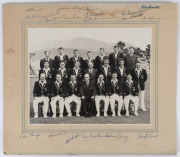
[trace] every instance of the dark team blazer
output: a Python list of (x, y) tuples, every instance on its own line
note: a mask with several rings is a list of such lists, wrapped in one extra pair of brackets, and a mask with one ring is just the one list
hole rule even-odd
[(118, 65), (119, 67), (119, 63), (118, 63), (120, 58), (123, 58), (123, 53), (118, 52), (117, 57), (118, 58), (115, 58), (115, 54), (113, 53), (112, 52), (109, 56), (109, 65), (113, 67), (115, 69), (117, 69)]
[(108, 68), (107, 75), (106, 74), (104, 68), (104, 67), (99, 68), (98, 72), (98, 76), (100, 74), (103, 74), (104, 78), (105, 83), (106, 82), (109, 82), (111, 80), (113, 71), (114, 71), (114, 68), (109, 66)]
[(66, 89), (66, 83), (61, 82), (59, 85), (59, 87), (55, 81), (52, 85), (51, 90), (51, 97), (57, 96), (58, 95), (64, 98), (65, 97)]
[(94, 82), (95, 80), (96, 82), (98, 75), (97, 77), (98, 73), (98, 70), (93, 68), (91, 75), (89, 72), (89, 68), (84, 71), (86, 73), (84, 74), (89, 74), (90, 78), (90, 81)]
[(134, 70), (137, 62), (137, 56), (135, 55), (130, 56), (129, 54), (125, 56), (124, 59), (125, 63), (124, 64), (126, 68), (127, 68), (130, 72), (133, 68)]
[(73, 86), (70, 81), (68, 84), (67, 82), (66, 89), (66, 98), (68, 96), (72, 96), (73, 94), (79, 97), (80, 97), (80, 90), (81, 84), (77, 82), (73, 85), (75, 86)]
[[(83, 69), (88, 69), (88, 65), (89, 61), (88, 59), (84, 60), (83, 61)], [(95, 61), (93, 58), (91, 61), (94, 65)]]
[(95, 83), (94, 87), (95, 85), (95, 88), (94, 92), (96, 92), (92, 95), (104, 96), (108, 96), (108, 94), (107, 85), (104, 81), (100, 87), (100, 83), (96, 82), (98, 83)]
[[(72, 69), (74, 68), (75, 62), (76, 62), (75, 57), (71, 57), (69, 60), (69, 68)], [(79, 56), (78, 55), (78, 60), (80, 63), (80, 68), (83, 68), (83, 58)]]
[(136, 70), (134, 69), (131, 71), (132, 79), (138, 83), (140, 87), (141, 90), (144, 90), (145, 88), (145, 83), (147, 79), (147, 74), (145, 69), (142, 69), (140, 72), (139, 76), (138, 78), (138, 74)]
[[(54, 57), (54, 69), (59, 69), (60, 65), (59, 65), (62, 60), (61, 59), (58, 55)], [(69, 67), (69, 59), (67, 55), (64, 55), (63, 58), (64, 63), (65, 61), (65, 66), (67, 70)]]
[(119, 68), (116, 70), (117, 72), (118, 77), (117, 77), (120, 82), (125, 82), (126, 80), (127, 74), (129, 73), (129, 69), (128, 71), (126, 67), (125, 66), (123, 70), (123, 74), (122, 76)]
[(126, 96), (130, 94), (134, 96), (138, 96), (139, 92), (138, 86), (137, 82), (133, 81), (130, 86), (127, 82), (128, 81), (124, 82), (124, 95)]
[(34, 85), (34, 88), (33, 93), (34, 97), (46, 96), (50, 97), (50, 91), (51, 93), (50, 88), (50, 83), (46, 82), (43, 86), (38, 82), (40, 81), (36, 81)]
[(59, 74), (60, 74), (62, 78), (62, 82), (69, 82), (70, 78), (70, 74), (69, 70), (66, 69), (64, 72), (63, 77), (61, 71), (58, 69), (57, 68), (54, 72), (54, 77), (53, 77), (55, 82), (56, 78), (56, 75)]
[(112, 81), (109, 81), (107, 85), (108, 91), (108, 93), (110, 96), (114, 94), (118, 94), (119, 96), (123, 96), (124, 92), (124, 88), (123, 90), (124, 86), (123, 88), (123, 83), (122, 83), (119, 81), (116, 82), (114, 86), (114, 82), (113, 84)]
[[(49, 59), (48, 63), (49, 61), (49, 67), (52, 71), (54, 68), (54, 60), (50, 58)], [(46, 60), (46, 58), (45, 58), (41, 60), (40, 61), (40, 68), (43, 69), (44, 68), (44, 64)]]
[[(53, 75), (54, 71), (53, 70), (49, 70), (47, 76), (46, 77), (46, 81), (50, 83), (53, 81)], [(40, 78), (41, 73), (45, 73), (46, 75), (45, 70), (41, 69), (39, 72), (39, 80)]]
[(75, 74), (76, 78), (77, 83), (78, 82), (82, 82), (84, 78), (84, 70), (83, 70), (79, 68), (77, 76), (74, 69), (71, 69), (70, 71), (70, 75), (73, 74)]
[(83, 81), (80, 88), (80, 92), (81, 96), (84, 96), (86, 98), (91, 98), (91, 96), (95, 96), (95, 91), (94, 93), (95, 88), (93, 82), (89, 81), (89, 85), (86, 84), (85, 81)]
[(104, 56), (102, 60), (100, 56), (96, 56), (94, 63), (94, 68), (97, 69), (98, 69), (103, 66), (103, 63), (104, 57), (108, 57), (109, 56)]

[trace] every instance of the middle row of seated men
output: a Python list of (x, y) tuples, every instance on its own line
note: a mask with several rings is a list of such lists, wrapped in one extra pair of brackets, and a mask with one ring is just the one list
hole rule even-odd
[(138, 77), (135, 69), (127, 72), (124, 66), (124, 60), (122, 59), (119, 60), (119, 66), (118, 71), (109, 66), (109, 61), (108, 57), (104, 59), (104, 64), (102, 68), (98, 69), (93, 69), (93, 63), (91, 62), (88, 63), (88, 70), (83, 71), (80, 67), (80, 62), (76, 61), (73, 69), (68, 71), (65, 67), (65, 62), (63, 61), (60, 62), (60, 68), (55, 70), (49, 70), (49, 62), (44, 62), (44, 67), (39, 73), (39, 78), (40, 80), (35, 83), (33, 94), (34, 94), (34, 99), (33, 106), (35, 115), (34, 118), (38, 118), (38, 103), (43, 101), (44, 103), (43, 111), (44, 115), (44, 118), (47, 118), (47, 112), (49, 104), (49, 100), (51, 100), (50, 104), (51, 104), (54, 119), (56, 116), (56, 103), (59, 102), (60, 113), (59, 117), (63, 117), (64, 106), (65, 106), (69, 117), (72, 115), (70, 107), (70, 103), (74, 101), (76, 104), (76, 116), (81, 116), (79, 115), (81, 104), (86, 117), (94, 116), (94, 110), (96, 106), (96, 116), (99, 117), (100, 115), (100, 109), (99, 105), (101, 100), (105, 101), (104, 102), (104, 116), (107, 116), (107, 111), (110, 103), (112, 116), (115, 116), (115, 101), (119, 102), (118, 103), (118, 116), (122, 116), (120, 112), (124, 102), (125, 107), (126, 111), (126, 116), (129, 116), (128, 108), (130, 99), (134, 104), (134, 115), (138, 116), (137, 109), (138, 111), (139, 101), (138, 95), (139, 93), (139, 87), (143, 90), (145, 82), (147, 79), (147, 75), (145, 69), (141, 69), (140, 62), (136, 62), (136, 70), (140, 69), (143, 77)]

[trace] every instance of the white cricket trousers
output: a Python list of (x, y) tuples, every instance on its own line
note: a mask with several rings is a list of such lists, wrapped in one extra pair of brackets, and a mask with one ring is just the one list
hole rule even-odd
[(143, 110), (143, 111), (147, 110), (145, 108), (144, 98), (145, 92), (145, 90), (141, 90), (139, 87), (139, 108)]
[(119, 94), (114, 94), (110, 96), (110, 101), (111, 111), (114, 112), (115, 108), (115, 101), (119, 102), (118, 103), (118, 111), (122, 111), (121, 110), (123, 103), (123, 97), (118, 95)]
[(34, 113), (37, 114), (38, 112), (38, 104), (43, 102), (44, 105), (42, 105), (43, 113), (43, 114), (47, 114), (49, 102), (49, 98), (45, 96), (41, 96), (39, 97), (35, 97), (33, 101), (33, 105)]
[(104, 103), (104, 112), (107, 112), (109, 103), (109, 96), (100, 96), (96, 95), (95, 97), (96, 111), (99, 112), (100, 112), (100, 101), (103, 101)]
[(76, 114), (79, 114), (81, 105), (81, 101), (80, 97), (76, 96), (77, 95), (73, 95), (68, 97), (65, 99), (65, 106), (68, 113), (71, 113), (70, 104), (71, 102), (75, 102), (76, 104)]
[(128, 113), (129, 109), (128, 111), (129, 105), (129, 101), (131, 100), (134, 104), (135, 108), (134, 112), (137, 112), (138, 108), (139, 100), (138, 96), (137, 96), (127, 95), (129, 96), (125, 96), (124, 99), (125, 108)]
[(60, 114), (63, 114), (64, 108), (64, 98), (59, 96), (58, 94), (57, 96), (53, 97), (54, 99), (51, 98), (51, 105), (53, 114), (56, 114), (56, 103), (59, 102), (59, 106)]

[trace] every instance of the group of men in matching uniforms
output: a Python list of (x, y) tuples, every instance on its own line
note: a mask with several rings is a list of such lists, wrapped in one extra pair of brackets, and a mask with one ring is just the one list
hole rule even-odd
[(92, 54), (89, 50), (87, 53), (87, 58), (85, 59), (79, 56), (79, 52), (76, 48), (73, 52), (73, 57), (69, 58), (64, 54), (64, 50), (61, 46), (58, 50), (58, 55), (54, 57), (54, 60), (50, 58), (50, 52), (45, 50), (45, 58), (40, 61), (39, 81), (35, 82), (33, 93), (34, 97), (33, 104), (34, 114), (34, 118), (38, 118), (38, 104), (43, 102), (42, 108), (43, 110), (44, 118), (47, 118), (47, 114), (49, 106), (50, 105), (52, 109), (54, 119), (57, 116), (56, 111), (57, 103), (59, 103), (59, 117), (63, 117), (64, 107), (66, 108), (68, 118), (72, 116), (72, 113), (70, 105), (73, 101), (76, 105), (76, 116), (80, 116), (80, 112), (86, 117), (94, 116), (99, 117), (100, 115), (100, 102), (103, 101), (104, 103), (104, 116), (108, 116), (107, 112), (110, 104), (112, 116), (116, 116), (115, 107), (116, 102), (117, 104), (117, 116), (121, 116), (121, 110), (122, 108), (126, 110), (126, 116), (129, 116), (129, 107), (130, 101), (134, 104), (133, 111), (134, 111), (134, 115), (138, 116), (138, 108), (146, 112), (144, 100), (145, 83), (147, 79), (147, 75), (146, 70), (141, 68), (141, 63), (136, 55), (134, 55), (134, 48), (130, 47), (127, 55), (123, 54), (120, 49), (116, 44), (113, 48), (114, 52), (107, 56), (106, 57), (104, 48), (100, 48), (100, 55), (93, 59)]

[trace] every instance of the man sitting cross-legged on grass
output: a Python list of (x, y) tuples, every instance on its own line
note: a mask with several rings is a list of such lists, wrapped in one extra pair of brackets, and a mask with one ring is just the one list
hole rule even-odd
[(45, 118), (47, 118), (47, 114), (49, 102), (50, 92), (50, 84), (46, 82), (46, 80), (45, 73), (41, 73), (40, 76), (40, 80), (36, 82), (35, 83), (33, 93), (34, 97), (33, 104), (34, 114), (35, 112), (34, 118), (38, 118), (38, 105), (39, 103), (43, 103), (43, 108), (42, 106), (44, 117)]
[(81, 116), (79, 114), (81, 105), (80, 90), (80, 83), (76, 82), (76, 78), (75, 74), (71, 74), (70, 82), (68, 83), (66, 87), (66, 91), (65, 106), (68, 113), (69, 118), (72, 115), (70, 107), (70, 103), (73, 102), (77, 103), (76, 104), (76, 116), (80, 117), (78, 116)]
[(129, 116), (129, 109), (128, 111), (129, 105), (129, 101), (131, 100), (134, 104), (135, 109), (134, 110), (134, 115), (137, 116), (138, 116), (137, 110), (138, 110), (139, 99), (138, 97), (139, 91), (137, 82), (133, 81), (132, 78), (131, 74), (127, 74), (127, 80), (125, 84), (124, 82), (124, 93), (125, 95), (124, 100), (126, 112), (126, 116)]
[(107, 85), (104, 81), (104, 79), (103, 81), (104, 77), (103, 74), (99, 74), (98, 80), (99, 81), (95, 83), (95, 101), (97, 113), (96, 117), (99, 117), (100, 115), (100, 102), (101, 100), (104, 101), (104, 116), (107, 116), (107, 112), (109, 103), (109, 97), (107, 89)]
[(62, 79), (60, 74), (57, 74), (56, 77), (56, 81), (52, 84), (51, 93), (51, 104), (53, 115), (52, 117), (55, 118), (56, 116), (56, 103), (59, 102), (59, 105), (60, 113), (59, 117), (63, 117), (64, 106), (65, 88), (66, 88), (64, 83), (63, 83), (61, 79)]
[(121, 82), (117, 80), (117, 73), (115, 70), (112, 74), (112, 80), (109, 82), (108, 87), (108, 93), (110, 96), (110, 104), (113, 118), (115, 115), (115, 103), (117, 100), (118, 104), (118, 116), (121, 116), (121, 110), (123, 103), (123, 83), (121, 83)]

